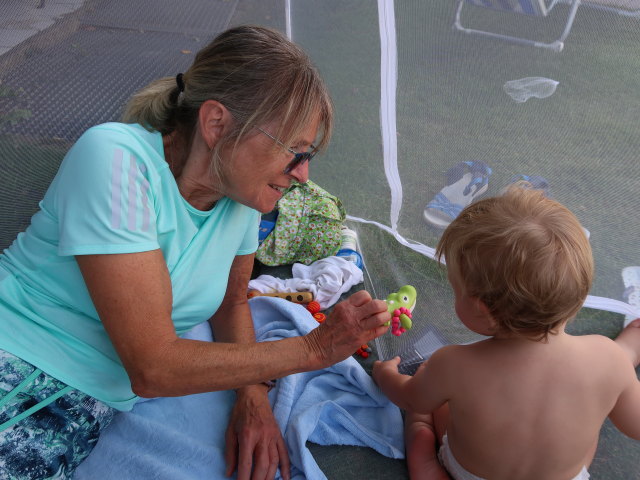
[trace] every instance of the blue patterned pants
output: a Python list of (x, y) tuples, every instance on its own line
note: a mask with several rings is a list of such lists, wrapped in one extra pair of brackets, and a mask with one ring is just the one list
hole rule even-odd
[(70, 478), (76, 467), (91, 451), (98, 439), (101, 430), (109, 424), (117, 411), (94, 398), (75, 390), (8, 352), (0, 350), (0, 480), (65, 479)]

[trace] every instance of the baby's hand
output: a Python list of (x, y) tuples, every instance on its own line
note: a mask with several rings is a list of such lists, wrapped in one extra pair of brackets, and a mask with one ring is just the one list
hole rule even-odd
[(401, 359), (399, 356), (398, 356), (386, 361), (375, 361), (373, 367), (372, 375), (376, 383), (380, 385), (384, 377), (391, 377), (395, 375), (399, 375), (398, 369)]

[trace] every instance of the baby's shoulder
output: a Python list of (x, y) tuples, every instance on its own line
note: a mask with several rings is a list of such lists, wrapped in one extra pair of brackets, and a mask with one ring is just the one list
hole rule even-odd
[(432, 354), (431, 359), (436, 361), (449, 360), (457, 358), (469, 354), (469, 345), (461, 344), (449, 344), (451, 345), (446, 345), (439, 348)]
[(572, 342), (576, 348), (572, 350), (576, 356), (581, 357), (586, 367), (608, 372), (614, 372), (618, 370), (618, 366), (629, 363), (629, 358), (622, 348), (614, 340), (602, 335), (593, 334), (593, 335), (576, 336), (572, 337)]
[(590, 335), (571, 336), (572, 342), (579, 347), (580, 350), (589, 350), (592, 355), (600, 355), (608, 353), (612, 351), (622, 351), (615, 341), (605, 336), (597, 334), (588, 334)]
[(453, 344), (444, 346), (440, 348), (433, 354), (429, 360), (431, 364), (436, 365), (440, 368), (450, 368), (459, 369), (469, 364), (476, 367), (481, 363), (482, 355), (481, 350), (476, 342), (471, 344)]

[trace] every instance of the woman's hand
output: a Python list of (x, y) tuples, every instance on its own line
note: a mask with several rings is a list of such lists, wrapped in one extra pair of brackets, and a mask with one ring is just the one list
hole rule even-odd
[(274, 418), (264, 385), (253, 385), (238, 390), (236, 400), (225, 435), (226, 444), (225, 451), (225, 458), (227, 466), (226, 475), (230, 477), (237, 468), (237, 480), (270, 480), (274, 478), (278, 467), (284, 480), (288, 480), (290, 476), (290, 463), (286, 446), (278, 425)]
[(305, 337), (308, 349), (315, 354), (319, 360), (319, 364), (316, 368), (328, 367), (350, 356), (362, 345), (385, 333), (389, 327), (383, 324), (390, 322), (390, 315), (387, 310), (387, 304), (381, 300), (373, 300), (367, 291), (362, 290), (355, 293), (345, 300), (337, 304), (324, 322)]

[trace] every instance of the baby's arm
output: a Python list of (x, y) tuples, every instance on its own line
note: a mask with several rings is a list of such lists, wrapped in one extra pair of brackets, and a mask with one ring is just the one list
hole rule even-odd
[(433, 354), (429, 360), (421, 365), (413, 376), (404, 375), (399, 373), (397, 368), (400, 362), (400, 356), (384, 362), (378, 361), (373, 364), (373, 377), (380, 388), (394, 404), (398, 405), (400, 408), (418, 413), (430, 413), (449, 400), (449, 380), (456, 377), (446, 373), (448, 363), (447, 358), (450, 354), (451, 347), (443, 347)]
[(626, 356), (621, 355), (619, 373), (624, 376), (625, 384), (623, 390), (609, 416), (610, 419), (619, 430), (626, 435), (640, 441), (640, 382), (637, 378), (635, 370)]

